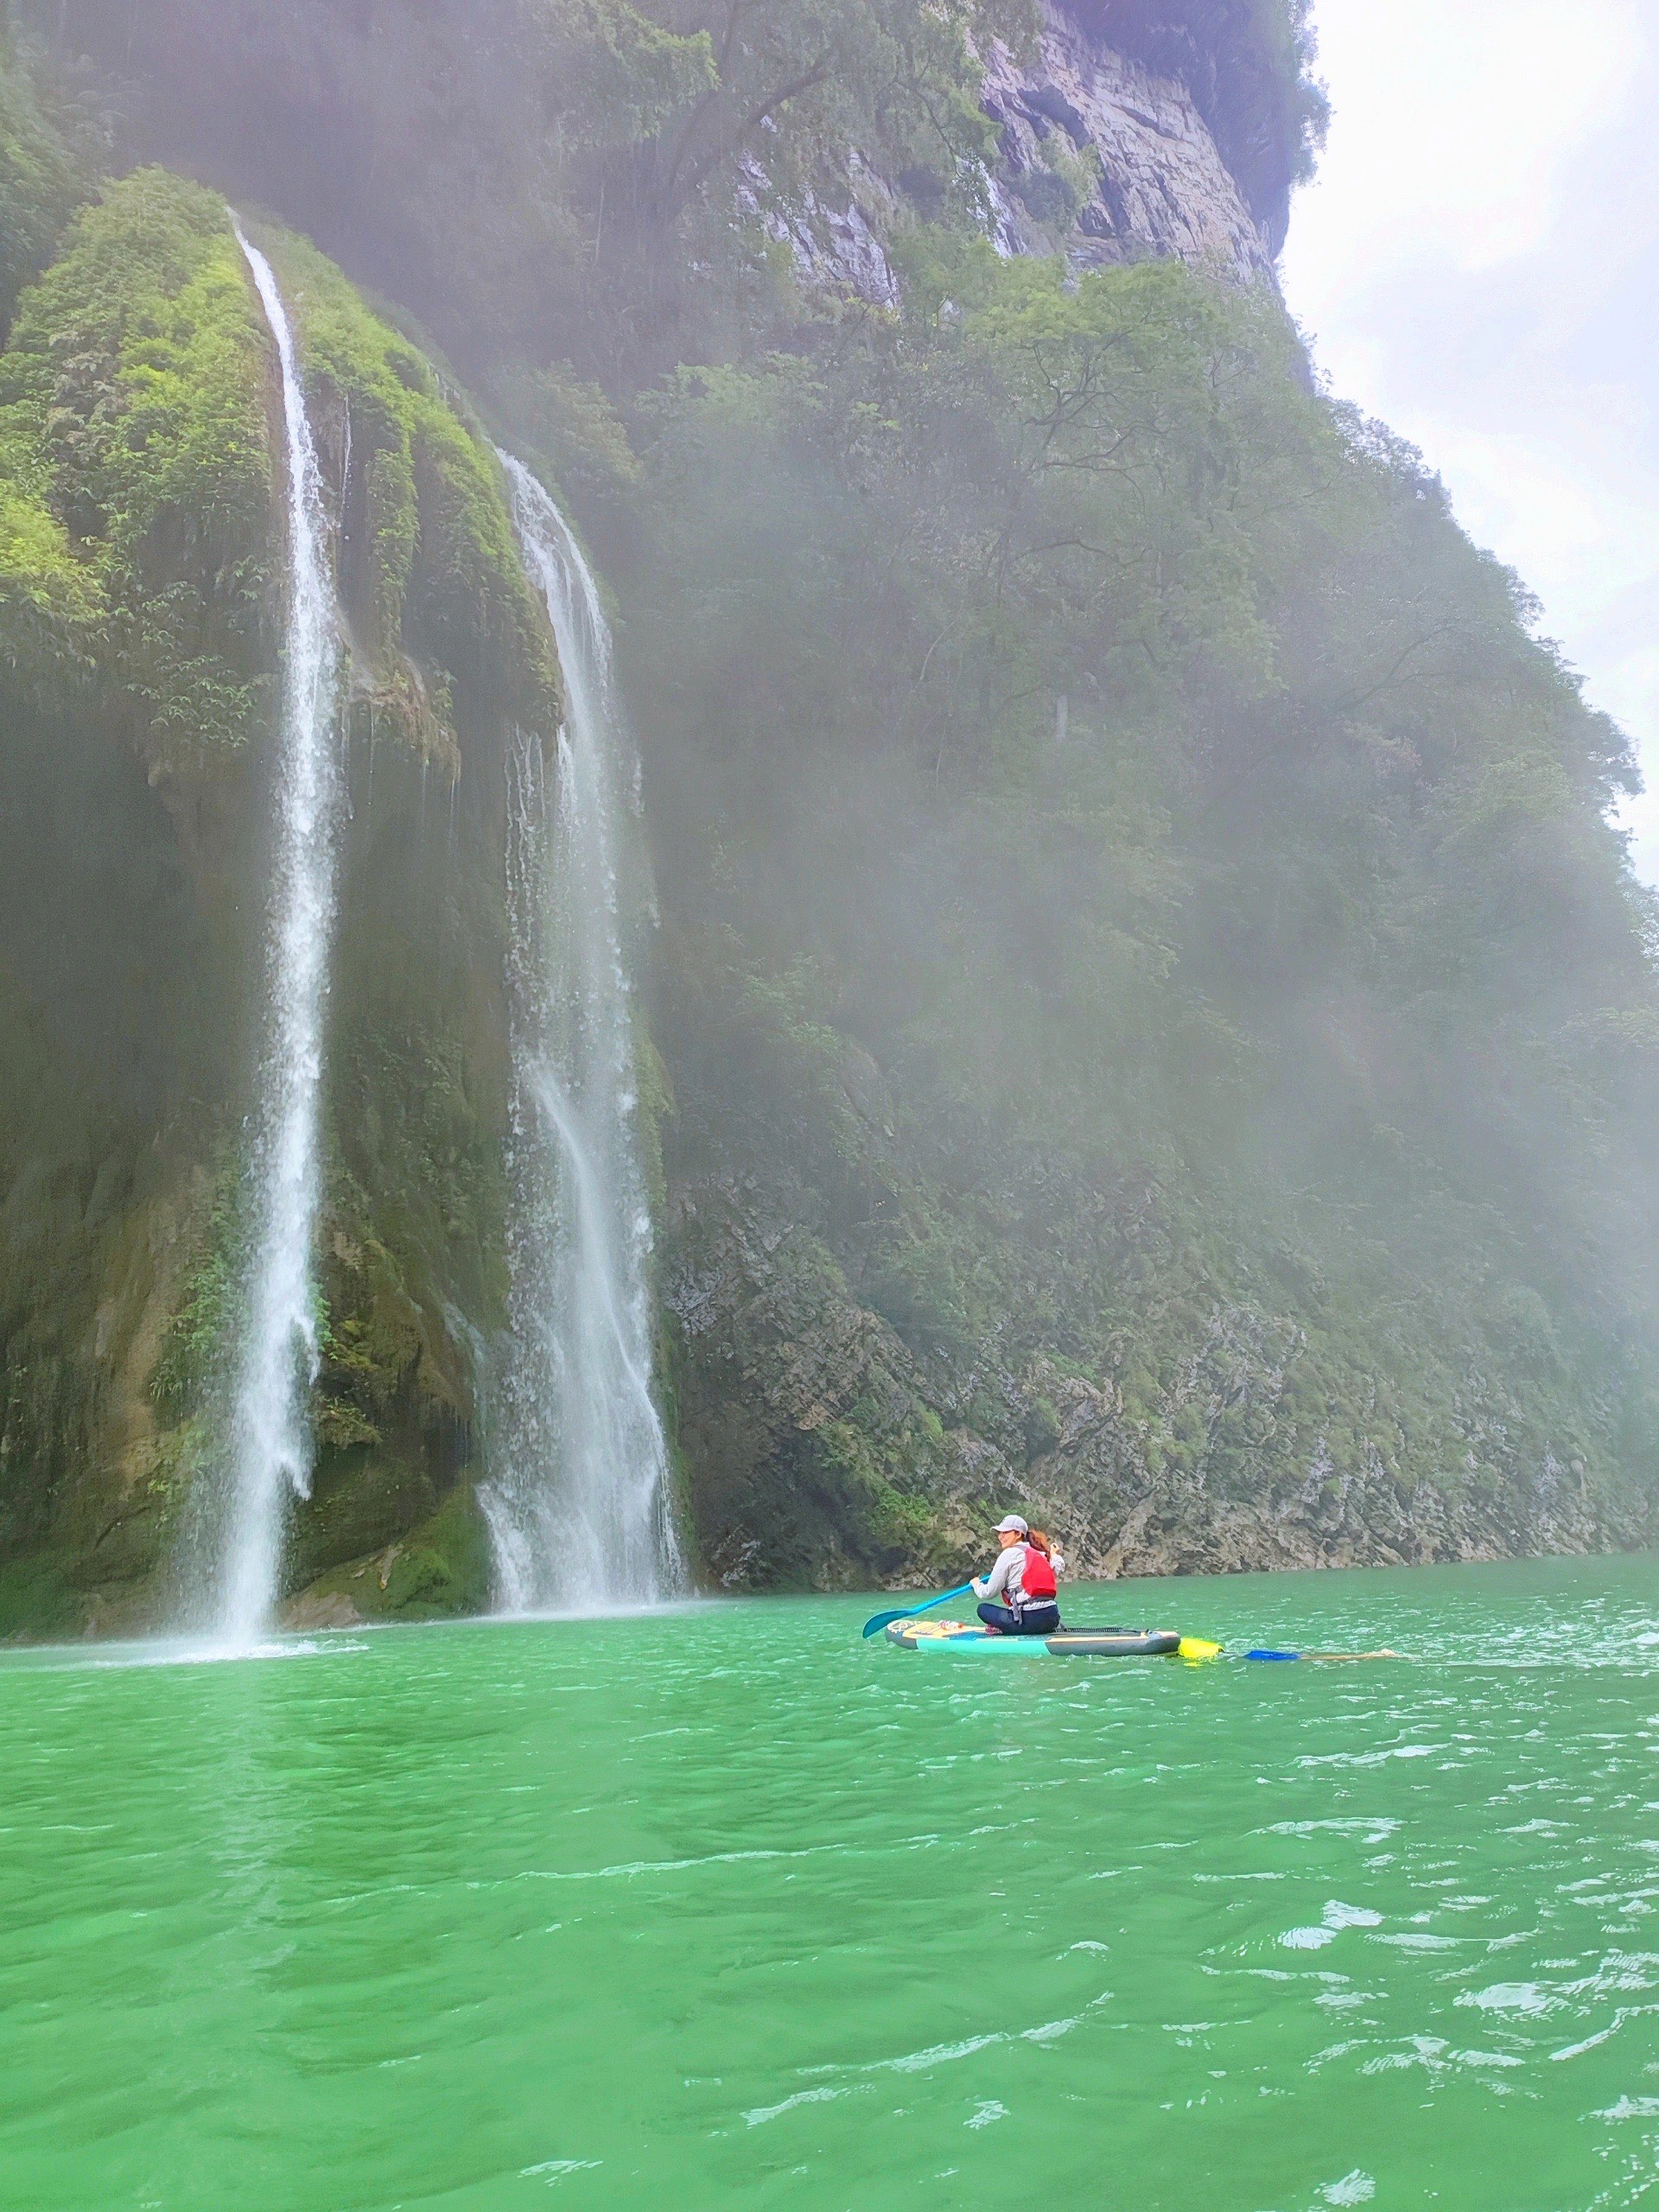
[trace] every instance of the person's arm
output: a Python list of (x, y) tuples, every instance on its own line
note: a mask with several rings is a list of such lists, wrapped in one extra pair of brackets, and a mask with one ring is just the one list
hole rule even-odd
[(987, 1577), (974, 1579), (971, 1586), (977, 1598), (987, 1600), (1003, 1595), (1014, 1564), (1018, 1556), (1017, 1548), (1010, 1547), (1000, 1554)]

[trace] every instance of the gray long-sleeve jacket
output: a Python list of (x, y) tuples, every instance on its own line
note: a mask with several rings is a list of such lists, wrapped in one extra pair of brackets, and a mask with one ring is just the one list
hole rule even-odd
[(1023, 1573), (1028, 1548), (1023, 1542), (1009, 1546), (1000, 1553), (988, 1576), (974, 1579), (971, 1586), (976, 1597), (986, 1600), (1000, 1599), (1018, 1613), (1026, 1603), (1051, 1603), (1049, 1599), (1027, 1601), (1023, 1583)]

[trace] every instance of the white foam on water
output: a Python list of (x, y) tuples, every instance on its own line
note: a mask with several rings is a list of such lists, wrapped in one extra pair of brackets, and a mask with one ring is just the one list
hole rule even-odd
[(1538, 2017), (1555, 2008), (1563, 2000), (1535, 1983), (1496, 1984), (1482, 1990), (1461, 1992), (1454, 2000), (1456, 2005), (1491, 2012), (1503, 2017)]
[(368, 1648), (360, 1631), (343, 1631), (334, 1634), (274, 1637), (236, 1648), (220, 1640), (162, 1638), (135, 1644), (50, 1645), (24, 1648), (0, 1656), (0, 1668), (60, 1672), (91, 1671), (103, 1672), (251, 1663), (356, 1654)]
[(1323, 2185), (1317, 2192), (1323, 2203), (1332, 2207), (1347, 2208), (1370, 2202), (1376, 2195), (1376, 2183), (1373, 2177), (1360, 2169), (1356, 2169), (1337, 2181)]

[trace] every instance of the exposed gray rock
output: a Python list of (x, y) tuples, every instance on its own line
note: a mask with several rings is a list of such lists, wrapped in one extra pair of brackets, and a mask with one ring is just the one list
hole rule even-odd
[[(1152, 256), (1174, 257), (1245, 281), (1272, 276), (1273, 255), (1197, 107), (1185, 89), (1101, 45), (1053, 0), (1045, 0), (1038, 55), (1022, 67), (999, 44), (988, 59), (982, 104), (1001, 129), (1001, 160), (995, 188), (998, 245), (1004, 251), (1047, 251), (1062, 241), (1074, 266), (1093, 268)], [(1090, 194), (1073, 208), (1084, 166), (1097, 162), (1098, 175)]]
[[(1242, 282), (1273, 279), (1273, 253), (1198, 107), (1184, 87), (1106, 47), (1055, 0), (1042, 0), (1036, 51), (1022, 62), (998, 42), (987, 56), (982, 104), (1000, 130), (1000, 162), (991, 186), (992, 239), (1003, 254), (1064, 252), (1082, 270), (1154, 257), (1174, 257)], [(762, 162), (749, 163), (739, 203), (790, 251), (801, 282), (839, 289), (880, 305), (893, 304), (899, 290), (882, 243), (907, 200), (924, 216), (943, 187), (927, 173), (887, 180), (853, 155), (838, 185), (787, 205), (773, 195)]]
[[(1060, 1537), (1072, 1576), (1084, 1579), (1484, 1560), (1528, 1554), (1605, 1551), (1642, 1541), (1651, 1532), (1587, 1489), (1582, 1461), (1531, 1463), (1510, 1440), (1481, 1376), (1467, 1376), (1448, 1439), (1445, 1484), (1407, 1478), (1388, 1448), (1368, 1443), (1338, 1466), (1323, 1427), (1299, 1423), (1289, 1386), (1305, 1332), (1282, 1316), (1218, 1300), (1147, 1421), (1128, 1411), (1122, 1389), (1033, 1354), (1005, 1357), (995, 1338), (963, 1360), (914, 1349), (860, 1298), (832, 1245), (805, 1223), (812, 1204), (800, 1186), (759, 1177), (714, 1178), (673, 1193), (664, 1296), (679, 1325), (679, 1433), (706, 1559), (726, 1587), (938, 1585), (982, 1555), (995, 1517), (1013, 1505)], [(1181, 1425), (1194, 1444), (1185, 1466), (1168, 1461), (1154, 1438)], [(1478, 1450), (1503, 1471), (1497, 1485), (1462, 1480)]]
[(281, 1618), (283, 1627), (291, 1630), (310, 1630), (349, 1628), (363, 1625), (363, 1616), (347, 1595), (338, 1591), (323, 1592), (306, 1592), (291, 1599), (283, 1607)]
[(741, 212), (758, 218), (767, 234), (789, 248), (798, 278), (806, 285), (842, 289), (877, 304), (893, 306), (899, 299), (899, 285), (882, 244), (882, 236), (897, 210), (898, 200), (883, 181), (855, 156), (849, 162), (842, 191), (809, 194), (799, 205), (778, 198), (760, 162), (747, 160), (737, 198)]

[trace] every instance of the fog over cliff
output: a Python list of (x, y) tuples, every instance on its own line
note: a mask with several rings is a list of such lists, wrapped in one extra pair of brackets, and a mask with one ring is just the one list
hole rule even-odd
[(615, 1530), (593, 1467), (634, 1466), (632, 1588), (899, 1586), (953, 1576), (1011, 1503), (1058, 1530), (1080, 1573), (1374, 1562), (1640, 1545), (1655, 1534), (1656, 914), (1608, 818), (1635, 780), (1629, 744), (1537, 630), (1523, 585), (1469, 541), (1413, 449), (1319, 389), (1274, 279), (1293, 188), (1315, 162), (1325, 112), (1299, 0), (13, 0), (0, 69), (0, 1634), (122, 1630), (175, 1613), (224, 1460), (257, 1270), (297, 573), (278, 334), (290, 325), (333, 592), (338, 779), (308, 1204), (289, 1217), (309, 1298), (278, 1350), (301, 1439), (271, 1586), (294, 1623), (476, 1610), (535, 1587), (535, 1531), (570, 1516)]
[[(1619, 718), (1637, 747), (1649, 785), (1659, 751), (1659, 402), (1650, 306), (1659, 239), (1659, 149), (1644, 123), (1659, 98), (1659, 20), (1626, 0), (1595, 0), (1574, 11), (1571, 40), (1559, 40), (1556, 12), (1536, 0), (1463, 0), (1451, 11), (1424, 0), (1383, 8), (1372, 0), (1320, 0), (1319, 67), (1332, 86), (1334, 120), (1313, 188), (1301, 190), (1281, 266), (1281, 284), (1335, 389), (1408, 435), (1446, 482), (1465, 528), (1522, 574), (1541, 598), (1540, 626), (1586, 674), (1589, 697)], [(1643, 881), (1659, 880), (1659, 817), (1651, 789), (1621, 809)]]

